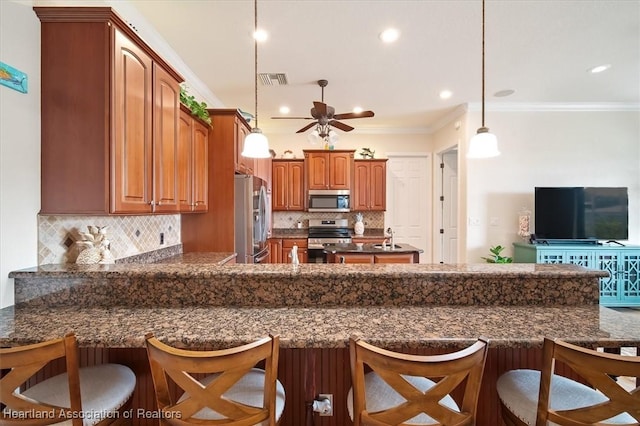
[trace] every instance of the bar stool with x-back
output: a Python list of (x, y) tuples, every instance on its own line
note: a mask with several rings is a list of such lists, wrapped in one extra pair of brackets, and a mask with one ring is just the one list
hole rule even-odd
[[(0, 416), (0, 424), (39, 426), (63, 422), (77, 426), (103, 426), (109, 424), (120, 424), (126, 421), (123, 411), (130, 406), (136, 383), (136, 377), (132, 370), (123, 365), (110, 363), (80, 368), (78, 361), (78, 347), (76, 337), (72, 332), (63, 337), (40, 343), (16, 347), (0, 349), (0, 369), (4, 373), (0, 381), (0, 402), (3, 406)], [(44, 380), (27, 387), (27, 383), (46, 366), (59, 359), (65, 359), (66, 372)]]
[[(187, 350), (172, 347), (161, 342), (150, 333), (146, 337), (147, 352), (153, 380), (158, 408), (162, 413), (162, 424), (181, 426), (192, 424), (200, 426), (213, 425), (252, 425), (275, 426), (284, 410), (285, 394), (283, 386), (277, 379), (279, 344), (279, 336), (269, 336), (254, 342), (228, 349), (209, 351)], [(174, 384), (184, 393), (173, 392), (170, 383)], [(265, 368), (255, 368), (263, 363)]]
[[(475, 425), (477, 404), (489, 342), (482, 337), (472, 345), (457, 352), (439, 355), (413, 355), (394, 352), (374, 346), (356, 338), (350, 338), (350, 356), (353, 387), (347, 398), (347, 405), (355, 426), (366, 425)], [(458, 386), (463, 386), (464, 394), (460, 406), (450, 395)], [(373, 371), (365, 374), (366, 365)]]
[[(501, 375), (497, 382), (497, 389), (501, 404), (503, 421), (509, 426), (581, 425), (640, 425), (640, 387), (630, 390), (623, 388), (616, 380), (616, 376), (640, 377), (640, 356), (625, 356), (606, 353), (584, 348), (561, 341), (545, 338), (543, 346), (543, 362), (541, 371), (525, 369), (511, 370)], [(556, 360), (563, 363), (585, 380), (591, 387), (554, 373)]]

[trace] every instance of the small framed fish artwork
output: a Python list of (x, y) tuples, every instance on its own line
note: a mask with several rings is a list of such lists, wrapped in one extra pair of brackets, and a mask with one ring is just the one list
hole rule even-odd
[(28, 93), (28, 76), (24, 73), (16, 69), (5, 63), (0, 61), (0, 84), (1, 84), (17, 91), (24, 93)]

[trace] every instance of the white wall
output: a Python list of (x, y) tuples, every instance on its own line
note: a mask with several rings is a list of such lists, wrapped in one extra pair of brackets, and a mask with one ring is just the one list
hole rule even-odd
[(0, 307), (12, 305), (14, 300), (13, 280), (7, 277), (10, 271), (37, 265), (37, 214), (40, 208), (40, 23), (30, 5), (11, 1), (1, 1), (0, 6), (0, 60), (28, 75), (28, 93), (24, 94), (4, 86), (0, 86)]
[[(488, 254), (489, 247), (497, 244), (506, 245), (512, 254), (511, 243), (520, 240), (517, 236), (517, 214), (523, 206), (533, 212), (533, 191), (535, 186), (620, 186), (629, 188), (629, 243), (640, 244), (640, 138), (640, 114), (636, 111), (572, 112), (489, 112), (486, 121), (492, 132), (497, 135), (501, 155), (495, 158), (467, 160), (467, 217), (461, 220), (478, 219), (479, 226), (468, 226), (467, 253), (469, 263), (481, 262), (480, 257)], [(469, 113), (468, 129), (479, 127), (479, 113)]]

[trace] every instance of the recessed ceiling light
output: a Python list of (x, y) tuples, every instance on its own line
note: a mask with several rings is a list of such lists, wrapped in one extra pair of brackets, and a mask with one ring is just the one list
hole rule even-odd
[(594, 74), (602, 72), (610, 68), (612, 66), (609, 64), (605, 64), (597, 66), (590, 68), (588, 71)]
[(495, 97), (506, 97), (512, 95), (516, 91), (512, 89), (504, 89), (506, 90), (501, 90), (495, 93), (494, 94)]
[(390, 28), (385, 30), (379, 34), (379, 38), (384, 42), (387, 43), (391, 43), (395, 41), (399, 38), (400, 34), (399, 31), (393, 28)]
[(354, 107), (352, 111), (352, 112), (357, 114), (362, 112), (363, 110), (363, 108), (361, 107)]
[(282, 106), (279, 108), (279, 112), (282, 114), (288, 114), (290, 112), (290, 108), (287, 106)]
[(263, 42), (267, 40), (268, 38), (268, 34), (265, 30), (259, 29), (255, 31), (253, 35), (254, 39), (259, 42)]
[(453, 93), (449, 90), (442, 90), (439, 95), (440, 98), (443, 99), (447, 99), (451, 98), (451, 97)]

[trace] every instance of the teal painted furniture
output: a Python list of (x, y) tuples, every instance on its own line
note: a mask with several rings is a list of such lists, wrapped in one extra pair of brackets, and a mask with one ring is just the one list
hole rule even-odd
[(592, 269), (599, 269), (609, 272), (610, 276), (600, 279), (600, 305), (614, 307), (625, 307), (640, 306), (640, 246), (588, 245), (556, 245), (537, 245), (526, 243), (514, 243), (514, 263), (577, 264)]

